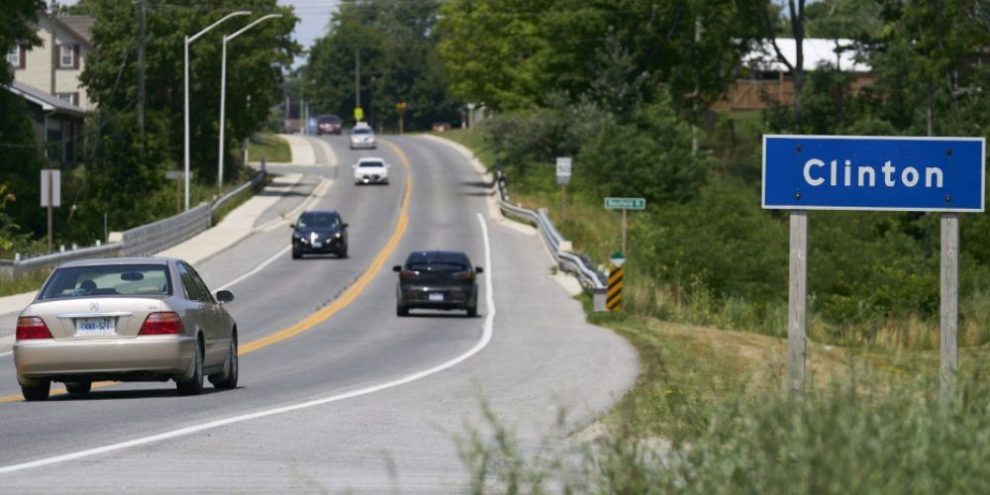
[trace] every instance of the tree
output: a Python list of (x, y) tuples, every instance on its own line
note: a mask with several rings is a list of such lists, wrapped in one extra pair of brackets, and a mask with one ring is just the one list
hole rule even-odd
[(542, 104), (548, 95), (562, 91), (575, 101), (590, 93), (603, 96), (600, 90), (601, 59), (591, 55), (604, 49), (630, 62), (632, 70), (624, 70), (627, 84), (641, 78), (645, 81), (638, 89), (640, 98), (651, 99), (660, 85), (669, 86), (675, 108), (695, 118), (713, 101), (721, 96), (735, 76), (734, 70), (754, 39), (763, 37), (759, 21), (763, 14), (763, 1), (697, 0), (687, 2), (550, 0), (527, 2), (508, 0), (454, 0), (444, 4), (438, 29), (441, 36), (440, 49), (455, 95), (469, 101), (482, 102), (495, 109), (529, 108)]
[(933, 135), (937, 134), (952, 135), (979, 133), (985, 128), (985, 118), (977, 111), (965, 112), (986, 107), (984, 86), (990, 81), (978, 62), (982, 52), (990, 42), (990, 34), (973, 13), (974, 0), (917, 0), (909, 2), (885, 2), (882, 14), (883, 27), (865, 41), (865, 57), (874, 70), (876, 82), (864, 96), (876, 115), (906, 133)]
[[(44, 220), (38, 212), (39, 172), (45, 162), (36, 141), (26, 102), (6, 89), (14, 79), (12, 67), (4, 60), (0, 65), (0, 184), (5, 184), (6, 192), (0, 195), (0, 199), (5, 205), (4, 214), (0, 219), (0, 235), (7, 238), (20, 227), (36, 230), (43, 229)], [(5, 54), (17, 46), (29, 48), (40, 43), (35, 33), (37, 15), (44, 10), (44, 3), (38, 0), (7, 0), (0, 3), (0, 52)]]
[(780, 49), (776, 39), (775, 23), (771, 17), (773, 10), (768, 6), (765, 12), (765, 24), (767, 31), (766, 36), (770, 40), (779, 61), (786, 66), (792, 75), (794, 88), (794, 120), (799, 130), (802, 124), (802, 98), (804, 78), (804, 65), (803, 42), (805, 37), (804, 14), (805, 0), (798, 0), (796, 5), (794, 0), (788, 0), (788, 12), (791, 32), (795, 43), (795, 59), (794, 63), (787, 59)]
[(320, 113), (336, 113), (348, 120), (356, 104), (355, 86), (357, 58), (360, 57), (359, 97), (367, 120), (375, 124), (398, 128), (396, 104), (403, 102), (408, 106), (405, 115), (407, 128), (429, 128), (432, 123), (457, 119), (459, 104), (451, 98), (436, 50), (437, 39), (435, 29), (437, 6), (435, 2), (397, 2), (377, 0), (361, 0), (342, 3), (330, 22), (327, 34), (315, 43), (303, 72), (306, 83), (306, 97)]
[(183, 36), (194, 34), (234, 10), (250, 10), (255, 14), (230, 20), (190, 46), (191, 139), (190, 144), (191, 165), (196, 180), (215, 185), (216, 175), (222, 34), (234, 32), (262, 14), (281, 13), (284, 17), (263, 22), (227, 44), (227, 151), (264, 125), (270, 108), (280, 100), (279, 86), (283, 68), (289, 65), (299, 48), (289, 37), (297, 19), (290, 8), (277, 6), (275, 0), (216, 1), (207, 6), (193, 0), (148, 0), (146, 51), (146, 94), (147, 158), (142, 162), (137, 159), (141, 154), (140, 139), (136, 132), (138, 12), (133, 3), (110, 0), (84, 0), (83, 7), (97, 20), (93, 28), (94, 51), (81, 77), (100, 113), (90, 119), (86, 165), (88, 181), (79, 208), (81, 230), (102, 232), (103, 212), (108, 212), (113, 226), (123, 228), (143, 223), (171, 210), (161, 196), (171, 194), (171, 185), (161, 179), (166, 169), (173, 169), (183, 162), (184, 132)]

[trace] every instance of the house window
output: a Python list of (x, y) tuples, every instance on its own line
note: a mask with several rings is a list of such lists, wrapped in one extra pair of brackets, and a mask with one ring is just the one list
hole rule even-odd
[(11, 67), (15, 69), (25, 69), (25, 51), (23, 47), (19, 46), (15, 46), (7, 53), (6, 58)]
[(75, 69), (79, 68), (78, 59), (79, 44), (60, 44), (59, 59), (59, 68), (68, 69)]
[(74, 105), (78, 106), (79, 102), (79, 92), (73, 92), (71, 93), (57, 93), (56, 96), (61, 100)]

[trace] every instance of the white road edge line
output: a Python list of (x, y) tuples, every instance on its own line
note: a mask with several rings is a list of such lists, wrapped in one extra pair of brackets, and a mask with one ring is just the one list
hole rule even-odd
[(484, 349), (491, 341), (493, 334), (493, 320), (496, 313), (493, 294), (491, 250), (487, 226), (483, 217), (479, 212), (478, 216), (483, 236), (485, 249), (486, 281), (486, 303), (487, 309), (481, 338), (473, 347), (463, 354), (437, 366), (388, 382), (347, 393), (301, 403), (213, 421), (198, 425), (100, 447), (23, 463), (0, 467), (0, 474), (4, 474), (71, 461), (138, 446), (146, 445), (246, 421), (314, 407), (370, 394), (409, 383), (456, 366)]
[(291, 245), (284, 248), (268, 259), (263, 262), (252, 270), (243, 274), (231, 281), (221, 286), (216, 288), (216, 290), (223, 290), (227, 289), (251, 276), (253, 276), (285, 254), (291, 249)]
[(12, 351), (8, 351), (6, 352), (0, 353), (0, 357), (5, 357), (3, 356), (11, 355), (12, 353)]

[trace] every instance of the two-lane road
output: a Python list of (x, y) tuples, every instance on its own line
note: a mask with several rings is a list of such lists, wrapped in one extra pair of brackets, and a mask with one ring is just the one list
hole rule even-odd
[[(179, 397), (171, 384), (115, 384), (81, 397), (62, 395), (41, 403), (9, 402), (0, 405), (0, 493), (100, 492), (130, 490), (140, 493), (189, 491), (226, 493), (340, 490), (421, 492), (462, 491), (466, 478), (452, 437), (469, 425), (482, 426), (481, 403), (485, 403), (531, 447), (555, 424), (560, 407), (569, 410), (570, 428), (586, 423), (605, 410), (635, 380), (637, 365), (634, 350), (610, 332), (585, 324), (578, 304), (548, 277), (550, 263), (537, 238), (489, 219), (481, 177), (456, 150), (430, 139), (388, 136), (376, 151), (350, 152), (344, 138), (330, 137), (340, 168), (317, 167), (304, 171), (311, 188), (320, 176), (334, 180), (316, 207), (338, 209), (350, 226), (350, 258), (317, 257), (293, 261), (285, 251), (291, 230), (283, 226), (259, 232), (196, 267), (213, 288), (253, 273), (230, 287), (237, 299), (227, 307), (238, 321), (242, 347), (252, 349), (241, 359), (241, 388), (193, 397)], [(395, 274), (389, 269), (413, 249), (461, 249), (486, 270), (480, 281), (479, 318), (464, 318), (462, 313), (429, 312), (401, 319), (395, 315)], [(354, 186), (349, 166), (358, 156), (381, 155), (393, 164), (389, 186)], [(10, 357), (1, 358), (0, 395), (18, 393)]]

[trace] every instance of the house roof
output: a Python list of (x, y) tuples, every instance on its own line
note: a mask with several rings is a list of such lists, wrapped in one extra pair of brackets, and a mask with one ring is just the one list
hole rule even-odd
[[(849, 39), (831, 39), (805, 38), (803, 42), (803, 69), (808, 70), (813, 70), (826, 63), (831, 64), (834, 68), (838, 63), (838, 68), (843, 71), (864, 73), (873, 71), (869, 65), (857, 59), (858, 52), (854, 49), (854, 41)], [(764, 41), (743, 58), (743, 64), (757, 70), (777, 72), (788, 72), (787, 66), (778, 60), (771, 41)], [(777, 45), (784, 56), (792, 65), (796, 64), (796, 41), (792, 38), (776, 38)]]
[(69, 16), (60, 16), (56, 17), (64, 27), (69, 29), (78, 37), (88, 43), (92, 43), (92, 26), (96, 23), (93, 17), (85, 15), (71, 15)]
[(76, 116), (82, 118), (86, 117), (86, 112), (81, 108), (60, 99), (42, 90), (15, 80), (6, 89), (41, 107), (43, 111), (53, 112), (57, 114)]

